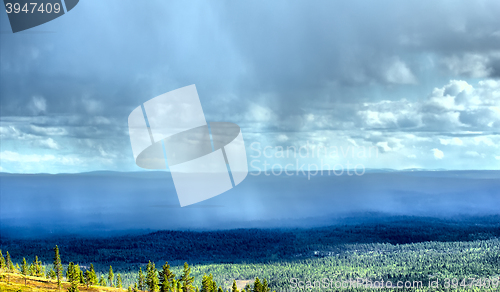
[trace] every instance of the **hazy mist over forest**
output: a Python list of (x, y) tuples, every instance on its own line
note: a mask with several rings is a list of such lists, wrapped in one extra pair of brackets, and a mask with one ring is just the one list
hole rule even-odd
[(499, 214), (500, 199), (497, 194), (500, 184), (500, 171), (409, 171), (405, 172), (377, 171), (366, 173), (362, 176), (344, 174), (340, 176), (330, 175), (300, 176), (249, 175), (247, 179), (236, 188), (206, 201), (187, 207), (180, 207), (169, 173), (163, 172), (139, 172), (131, 173), (103, 172), (49, 175), (45, 174), (31, 175), (2, 174), (0, 218), (2, 223), (1, 227), (4, 235), (47, 235), (51, 233), (108, 235), (114, 232), (124, 232), (136, 230), (175, 229), (188, 229), (192, 230), (241, 228), (308, 227), (337, 224), (341, 218), (355, 215), (362, 218), (365, 211), (390, 215), (406, 215), (440, 217)]

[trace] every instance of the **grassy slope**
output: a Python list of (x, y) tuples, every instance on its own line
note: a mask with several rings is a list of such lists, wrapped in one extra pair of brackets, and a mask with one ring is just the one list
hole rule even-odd
[[(36, 277), (27, 276), (26, 287), (25, 284), (25, 280), (23, 276), (18, 274), (10, 273), (0, 273), (0, 292), (14, 292), (23, 291), (36, 292), (47, 292), (58, 291), (57, 282), (54, 280), (45, 279)], [(104, 287), (96, 286), (88, 288), (85, 286), (79, 286), (79, 290), (83, 292), (89, 291), (96, 292), (123, 292), (127, 290), (121, 289), (108, 287)], [(62, 286), (61, 291), (66, 291), (70, 285), (68, 282), (62, 282)]]

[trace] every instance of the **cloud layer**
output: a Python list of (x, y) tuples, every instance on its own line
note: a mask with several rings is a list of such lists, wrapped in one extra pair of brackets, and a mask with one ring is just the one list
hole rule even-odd
[[(241, 126), (246, 143), (259, 142), (263, 146), (301, 146), (310, 142), (311, 147), (375, 147), (380, 151), (377, 159), (359, 159), (355, 161), (374, 168), (397, 168), (498, 169), (500, 109), (500, 21), (497, 16), (500, 6), (498, 0), (475, 3), (422, 3), (418, 1), (357, 2), (343, 3), (327, 1), (291, 2), (287, 1), (179, 2), (150, 1), (127, 5), (111, 1), (83, 1), (70, 14), (23, 33), (0, 35), (1, 171), (18, 172), (76, 172), (105, 169), (114, 170), (138, 170), (133, 161), (126, 123), (128, 114), (141, 103), (165, 92), (195, 83), (208, 121), (233, 121)], [(4, 28), (9, 26), (6, 14), (1, 14), (0, 23)], [(341, 158), (331, 162), (345, 163)]]

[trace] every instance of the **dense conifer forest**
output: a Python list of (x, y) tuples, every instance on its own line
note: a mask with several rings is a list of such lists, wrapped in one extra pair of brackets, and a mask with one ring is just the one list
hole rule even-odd
[[(233, 283), (239, 291), (298, 290), (325, 289), (330, 290), (363, 291), (372, 289), (364, 285), (380, 285), (381, 281), (389, 282), (393, 285), (417, 285), (410, 287), (416, 292), (432, 284), (444, 289), (488, 291), (497, 291), (500, 278), (500, 229), (498, 216), (486, 217), (474, 217), (449, 220), (425, 218), (397, 217), (373, 222), (346, 224), (310, 229), (247, 229), (203, 232), (183, 231), (165, 231), (129, 236), (90, 238), (78, 237), (64, 237), (41, 239), (2, 239), (2, 285), (6, 283), (8, 274), (49, 279), (63, 282), (71, 292), (88, 287), (102, 287), (109, 286), (137, 291), (186, 291), (185, 286), (190, 291), (232, 291)], [(342, 283), (352, 286), (339, 288)]]

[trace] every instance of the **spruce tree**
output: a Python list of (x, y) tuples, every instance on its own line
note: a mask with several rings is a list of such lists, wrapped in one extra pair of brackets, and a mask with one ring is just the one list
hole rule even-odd
[(39, 277), (43, 277), (43, 268), (42, 263), (43, 262), (39, 261), (38, 256), (35, 256), (35, 259), (33, 263), (34, 267), (34, 272), (35, 276)]
[(15, 268), (10, 256), (9, 252), (7, 250), (6, 257), (6, 265), (9, 272), (14, 272)]
[(90, 267), (90, 285), (97, 285), (98, 283), (98, 278), (95, 271), (93, 264), (91, 262)]
[(257, 276), (254, 283), (254, 287), (253, 292), (262, 292), (262, 285), (258, 277)]
[(170, 266), (167, 261), (162, 267), (162, 269), (159, 273), (160, 291), (163, 292), (169, 292), (173, 287), (172, 282), (175, 277), (175, 274), (170, 270)]
[(56, 274), (58, 290), (59, 289), (60, 291), (62, 278), (63, 269), (60, 257), (58, 246), (56, 245), (54, 249), (54, 259), (53, 263), (55, 274)]
[(56, 279), (57, 275), (56, 277), (56, 273), (52, 267), (47, 273), (48, 277), (47, 275), (47, 278), (52, 279)]
[(113, 270), (111, 264), (109, 269), (108, 276), (108, 280), (110, 287), (113, 287), (113, 283), (114, 275)]
[(78, 266), (76, 265), (72, 262), (70, 262), (68, 266), (67, 275), (68, 280), (70, 283), (70, 287), (68, 288), (68, 292), (79, 292), (78, 285), (80, 282), (80, 275)]
[(25, 281), (25, 287), (27, 284), (27, 276), (29, 272), (28, 270), (28, 266), (25, 258), (23, 256), (23, 259), (21, 267), (21, 272), (24, 277)]
[(173, 287), (172, 291), (177, 291), (179, 291), (175, 289), (177, 289), (177, 286), (178, 280), (176, 280), (175, 277), (172, 281), (172, 289)]
[(101, 275), (101, 277), (99, 283), (100, 286), (107, 286), (107, 285), (104, 275)]
[(141, 266), (138, 273), (138, 283), (137, 287), (140, 291), (144, 291), (145, 289), (145, 276), (143, 272)]
[(122, 288), (122, 280), (121, 275), (119, 272), (116, 277), (116, 283), (115, 287), (118, 288)]
[(84, 283), (87, 287), (88, 288), (90, 287), (91, 283), (91, 272), (88, 270), (87, 269), (84, 273)]
[(205, 273), (202, 278), (202, 285), (201, 292), (212, 292), (212, 274), (209, 275), (211, 276), (207, 276)]
[(269, 292), (270, 290), (269, 286), (268, 288), (268, 283), (266, 279), (264, 279), (262, 285), (262, 292)]
[(181, 276), (180, 281), (182, 284), (182, 291), (185, 292), (191, 291), (193, 287), (192, 286), (192, 285), (194, 281), (194, 277), (190, 276), (190, 273), (191, 269), (188, 265), (186, 261), (184, 264), (183, 272)]
[(0, 251), (0, 271), (2, 271), (6, 270), (6, 262), (1, 250)]
[(149, 291), (151, 292), (155, 292), (159, 290), (159, 281), (156, 268), (155, 267), (155, 263), (150, 261), (149, 262), (147, 267), (146, 276), (146, 283)]
[(79, 276), (79, 280), (80, 284), (85, 284), (84, 274), (82, 270), (81, 270), (78, 265)]
[(35, 268), (34, 263), (31, 263), (29, 266), (28, 270), (28, 274), (31, 276), (35, 276)]
[(29, 273), (31, 276), (42, 277), (44, 276), (44, 268), (41, 261), (40, 262), (37, 255), (32, 263), (29, 268)]
[(237, 281), (233, 280), (232, 288), (232, 292), (239, 292), (237, 286), (236, 282)]

